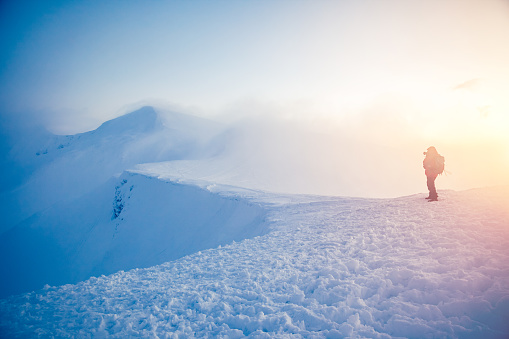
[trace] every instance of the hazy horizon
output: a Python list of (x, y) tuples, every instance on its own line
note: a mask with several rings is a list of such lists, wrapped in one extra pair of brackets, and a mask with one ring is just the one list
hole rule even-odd
[[(423, 150), (433, 144), (446, 158), (446, 168), (451, 174), (436, 181), (439, 188), (465, 189), (489, 185), (509, 184), (509, 97), (509, 3), (503, 0), (431, 1), (281, 1), (269, 2), (161, 2), (112, 1), (107, 3), (78, 1), (12, 2), (0, 4), (0, 46), (0, 110), (6, 129), (12, 117), (20, 121), (38, 122), (56, 134), (73, 134), (94, 129), (102, 123), (147, 104), (207, 118), (240, 127), (258, 145), (255, 154), (269, 153), (267, 159), (273, 158), (271, 143), (277, 144), (298, 163), (314, 163), (304, 173), (320, 176), (321, 169), (337, 173), (340, 179), (356, 176), (370, 180), (352, 179), (370, 196), (375, 185), (402, 186), (423, 179), (421, 164)], [(269, 131), (271, 138), (261, 143), (259, 134)], [(355, 165), (344, 166), (353, 156)], [(346, 149), (350, 159), (343, 159)]]

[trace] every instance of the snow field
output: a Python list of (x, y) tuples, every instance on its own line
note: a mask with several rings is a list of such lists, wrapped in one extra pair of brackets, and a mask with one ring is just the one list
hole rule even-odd
[(441, 202), (427, 203), (422, 195), (383, 200), (263, 195), (248, 198), (267, 208), (272, 231), (268, 234), (203, 251), (157, 266), (93, 278), (75, 285), (47, 286), (42, 290), (0, 300), (0, 332), (6, 336), (79, 337), (129, 337), (170, 338), (183, 337), (328, 338), (361, 337), (372, 338), (415, 337), (506, 338), (509, 332), (506, 320), (509, 313), (509, 203), (509, 194), (506, 188), (453, 192), (440, 192)]

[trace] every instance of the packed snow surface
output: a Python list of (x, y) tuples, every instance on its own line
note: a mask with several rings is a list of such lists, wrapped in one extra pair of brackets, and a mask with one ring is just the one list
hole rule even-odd
[[(361, 337), (372, 338), (413, 337), (507, 338), (509, 334), (509, 248), (509, 191), (507, 187), (456, 192), (450, 191), (440, 192), (440, 202), (428, 203), (421, 194), (393, 199), (369, 199), (271, 194), (200, 182), (197, 186), (211, 194), (238, 199), (260, 206), (266, 211), (270, 231), (266, 234), (205, 250), (149, 268), (121, 271), (108, 276), (94, 277), (74, 285), (46, 286), (41, 290), (14, 296), (0, 301), (0, 333), (5, 337), (145, 337), (149, 338), (196, 337), (216, 337), (238, 338), (246, 336), (264, 338), (292, 337), (323, 338)], [(199, 242), (215, 232), (206, 229), (195, 234), (194, 239)]]

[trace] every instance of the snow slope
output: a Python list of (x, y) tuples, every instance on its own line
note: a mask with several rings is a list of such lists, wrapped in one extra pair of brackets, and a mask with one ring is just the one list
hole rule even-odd
[[(507, 338), (509, 334), (507, 319), (509, 312), (509, 187), (459, 192), (443, 191), (439, 203), (427, 203), (422, 194), (392, 199), (371, 199), (281, 195), (201, 184), (202, 188), (220, 196), (245, 200), (266, 210), (271, 231), (264, 235), (201, 251), (161, 265), (93, 278), (75, 285), (47, 286), (41, 290), (0, 300), (0, 330), (3, 336), (82, 337), (218, 337), (238, 338), (246, 336), (266, 338), (299, 337), (332, 338), (355, 337), (378, 338), (412, 337)], [(199, 233), (194, 236), (196, 241), (209, 236)]]
[(198, 187), (162, 181), (133, 173), (125, 173), (118, 178), (112, 179), (95, 190), (73, 201), (58, 203), (28, 219), (0, 235), (0, 265), (3, 278), (0, 282), (0, 296), (40, 289), (46, 284), (58, 285), (77, 282), (88, 278), (130, 269), (148, 267), (181, 257), (205, 249), (266, 233), (264, 218), (265, 212), (261, 207), (243, 200), (220, 196)]

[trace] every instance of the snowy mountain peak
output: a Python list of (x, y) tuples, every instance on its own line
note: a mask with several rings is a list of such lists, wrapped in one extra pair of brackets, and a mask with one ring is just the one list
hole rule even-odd
[(94, 131), (104, 134), (110, 134), (130, 132), (139, 132), (144, 133), (159, 129), (162, 125), (158, 114), (152, 106), (145, 106), (135, 111), (105, 122)]

